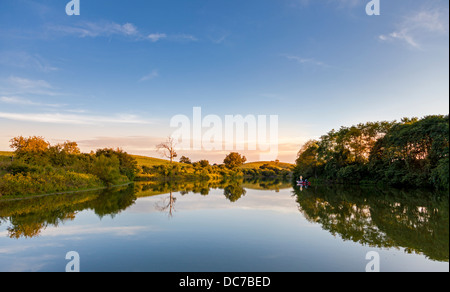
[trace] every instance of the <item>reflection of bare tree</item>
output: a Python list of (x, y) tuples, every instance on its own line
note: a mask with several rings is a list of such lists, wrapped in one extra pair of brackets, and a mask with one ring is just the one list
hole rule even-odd
[(176, 199), (173, 195), (172, 191), (170, 191), (170, 196), (168, 197), (164, 197), (161, 202), (155, 204), (155, 208), (159, 211), (164, 212), (168, 210), (168, 215), (169, 217), (173, 217), (174, 205), (176, 201)]

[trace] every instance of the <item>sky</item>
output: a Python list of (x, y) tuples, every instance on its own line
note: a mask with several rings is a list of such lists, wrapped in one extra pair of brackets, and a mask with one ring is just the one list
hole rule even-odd
[[(366, 7), (370, 0), (160, 0), (80, 0), (80, 15), (66, 15), (66, 6), (70, 0), (0, 0), (0, 152), (9, 150), (10, 139), (17, 136), (41, 136), (53, 144), (68, 140), (77, 142), (83, 152), (106, 147), (120, 147), (129, 153), (157, 157), (156, 146), (177, 129), (169, 126), (173, 117), (183, 115), (189, 118), (193, 130), (193, 108), (201, 108), (202, 118), (211, 114), (225, 122), (225, 116), (277, 116), (277, 159), (293, 163), (300, 146), (310, 139), (316, 139), (333, 129), (371, 121), (390, 121), (436, 114), (449, 114), (449, 2), (445, 0), (380, 0), (380, 15), (367, 16)], [(222, 162), (229, 149), (194, 151), (188, 149), (178, 151), (194, 160), (207, 159), (215, 163)], [(259, 160), (262, 147), (252, 151), (245, 149), (241, 152), (250, 160)], [(202, 127), (201, 135), (208, 131), (208, 127)]]

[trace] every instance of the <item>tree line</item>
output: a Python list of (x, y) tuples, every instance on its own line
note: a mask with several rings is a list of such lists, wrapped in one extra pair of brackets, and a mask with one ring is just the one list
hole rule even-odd
[(338, 130), (333, 130), (322, 136), (317, 140), (310, 140), (301, 147), (296, 160), (295, 175), (344, 183), (377, 183), (398, 186), (423, 187), (433, 187), (443, 189), (449, 189), (449, 116), (435, 115), (422, 118), (404, 118), (400, 121), (363, 123), (349, 127), (342, 127)]
[(188, 157), (182, 156), (179, 164), (173, 161), (177, 156), (173, 139), (169, 139), (157, 146), (158, 152), (162, 152), (163, 156), (170, 159), (170, 163), (150, 166), (139, 165), (135, 158), (120, 149), (105, 148), (82, 154), (76, 142), (68, 141), (54, 145), (52, 145), (43, 138), (38, 136), (28, 137), (18, 136), (10, 140), (10, 147), (15, 151), (9, 162), (0, 161), (0, 196), (19, 196), (31, 194), (43, 194), (97, 188), (122, 184), (137, 180), (167, 179), (194, 180), (221, 180), (227, 178), (250, 177), (272, 177), (287, 176), (291, 170), (283, 170), (273, 165), (264, 165), (256, 169), (242, 169), (241, 167), (247, 160), (245, 156), (235, 152), (227, 154), (222, 164), (211, 165), (207, 159), (192, 163)]
[(35, 136), (27, 138), (20, 136), (12, 139), (10, 147), (14, 149), (12, 161), (3, 167), (7, 173), (0, 178), (0, 195), (12, 195), (37, 194), (59, 192), (115, 185), (133, 181), (138, 171), (137, 162), (129, 155), (120, 149), (99, 149), (88, 154), (81, 153), (76, 142), (67, 141), (60, 144), (52, 145), (43, 138)]

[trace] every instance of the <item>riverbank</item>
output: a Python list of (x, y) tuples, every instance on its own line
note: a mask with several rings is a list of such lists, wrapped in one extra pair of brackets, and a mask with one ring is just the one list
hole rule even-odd
[[(130, 155), (120, 150), (106, 149), (99, 150), (95, 153), (85, 154), (80, 153), (75, 143), (71, 142), (73, 148), (69, 151), (63, 146), (45, 146), (43, 150), (35, 151), (37, 149), (19, 149), (15, 152), (0, 152), (0, 197), (13, 198), (27, 197), (36, 195), (55, 194), (100, 189), (133, 182), (185, 182), (219, 184), (224, 181), (255, 180), (264, 180), (271, 179), (287, 181), (292, 179), (294, 165), (277, 161), (263, 161), (246, 163), (236, 167), (231, 168), (224, 164), (209, 164), (207, 160), (191, 163), (170, 162), (165, 160), (150, 157)], [(35, 145), (37, 141), (44, 146), (46, 142), (38, 137), (32, 137), (24, 140), (29, 144), (31, 139)]]
[(338, 130), (332, 130), (317, 140), (310, 140), (301, 147), (296, 161), (295, 176), (302, 176), (309, 179), (313, 178), (348, 184), (378, 184), (399, 187), (421, 188), (425, 187), (449, 190), (449, 116), (435, 115), (422, 118), (403, 118), (400, 122), (396, 121), (369, 122), (348, 127), (342, 127)]

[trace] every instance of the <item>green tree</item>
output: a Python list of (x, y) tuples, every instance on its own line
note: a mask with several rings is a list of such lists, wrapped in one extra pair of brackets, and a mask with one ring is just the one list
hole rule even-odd
[(310, 140), (304, 144), (298, 153), (296, 161), (296, 174), (301, 176), (308, 177), (312, 176), (317, 177), (317, 172), (318, 168), (321, 164), (318, 151), (319, 149), (318, 141), (314, 140)]
[(247, 158), (246, 157), (239, 154), (240, 153), (232, 152), (225, 157), (224, 161), (223, 161), (227, 168), (231, 169), (235, 169), (243, 165), (247, 160)]
[(191, 159), (185, 156), (182, 156), (179, 161), (180, 163), (191, 164), (192, 164)]

